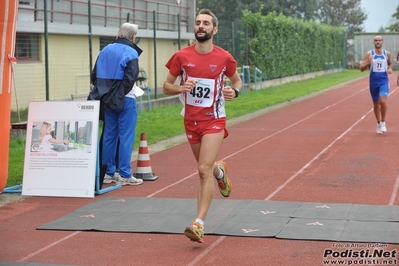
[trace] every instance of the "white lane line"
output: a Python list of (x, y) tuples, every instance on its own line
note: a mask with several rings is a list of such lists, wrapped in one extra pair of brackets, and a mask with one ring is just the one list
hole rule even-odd
[(395, 201), (399, 188), (399, 174), (396, 179), (394, 184), (393, 191), (390, 198), (389, 205), (394, 205)]
[(176, 182), (162, 188), (163, 189), (158, 190), (151, 194), (145, 197), (148, 197), (146, 198), (152, 197), (157, 194), (163, 191), (180, 183), (198, 174), (198, 171), (197, 171), (193, 173), (188, 176), (185, 177)]
[(227, 237), (225, 236), (221, 236), (207, 248), (202, 252), (193, 260), (188, 264), (186, 265), (189, 266), (193, 266), (197, 263), (203, 258), (217, 246)]
[[(395, 181), (392, 193), (390, 198), (389, 205), (394, 205), (396, 197), (397, 197), (397, 194), (399, 190), (399, 175), (398, 175)], [(396, 87), (394, 91), (391, 93), (394, 93), (398, 88), (399, 90), (399, 86), (397, 87)], [(398, 78), (399, 80), (399, 75)]]
[(255, 146), (260, 143), (285, 131), (311, 118), (316, 115), (329, 109), (330, 108), (335, 106), (347, 100), (352, 97), (353, 97), (367, 89), (369, 87), (362, 89), (355, 93), (335, 103), (325, 107), (322, 109), (292, 124), (264, 138), (259, 140), (236, 152), (229, 155), (222, 159), (223, 160), (234, 156), (246, 150)]
[(339, 140), (344, 136), (355, 126), (363, 120), (369, 113), (373, 112), (373, 109), (370, 109), (369, 111), (358, 120), (343, 133), (338, 137), (334, 140), (325, 148), (297, 172), (288, 179), (280, 186), (265, 199), (265, 200), (269, 200), (279, 192), (288, 184), (293, 180), (306, 169), (316, 160)]
[(77, 231), (73, 233), (52, 243), (48, 245), (43, 248), (40, 249), (17, 261), (18, 262), (22, 262), (27, 260), (32, 257), (41, 253), (58, 244), (78, 234), (82, 232), (83, 231)]
[[(366, 116), (372, 112), (373, 112), (373, 108), (372, 108), (351, 126), (348, 129), (332, 142), (318, 154), (310, 161), (297, 172), (288, 179), (280, 186), (265, 199), (265, 200), (269, 200), (273, 197), (279, 192), (288, 184), (293, 180), (307, 168), (324, 153), (330, 148), (339, 140), (345, 135), (355, 126), (363, 120)], [(399, 184), (399, 176), (398, 176), (395, 183), (389, 204), (394, 205), (390, 203), (395, 199), (398, 190)], [(397, 87), (389, 94), (392, 95), (399, 87)]]

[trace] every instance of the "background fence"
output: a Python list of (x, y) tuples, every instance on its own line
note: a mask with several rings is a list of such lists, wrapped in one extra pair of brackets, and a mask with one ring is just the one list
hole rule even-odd
[[(391, 53), (392, 59), (394, 61), (399, 50), (399, 33), (356, 33), (355, 36), (351, 53), (353, 53), (354, 62), (359, 64), (364, 58), (365, 54), (369, 51), (374, 48), (373, 40), (376, 35), (381, 35), (384, 41), (383, 45), (383, 49), (385, 49)], [(393, 67), (394, 70), (399, 70), (399, 65), (394, 62)]]

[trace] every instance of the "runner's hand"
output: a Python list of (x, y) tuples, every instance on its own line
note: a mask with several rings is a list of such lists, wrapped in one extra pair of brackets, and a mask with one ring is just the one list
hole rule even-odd
[(230, 87), (232, 86), (227, 86), (223, 88), (223, 92), (225, 100), (230, 101), (235, 97), (235, 91)]
[(368, 59), (368, 65), (372, 65), (371, 64), (373, 60), (373, 55), (372, 57), (371, 53)]
[(182, 93), (187, 92), (191, 92), (196, 85), (197, 83), (197, 81), (193, 80), (188, 80), (181, 86), (180, 87)]

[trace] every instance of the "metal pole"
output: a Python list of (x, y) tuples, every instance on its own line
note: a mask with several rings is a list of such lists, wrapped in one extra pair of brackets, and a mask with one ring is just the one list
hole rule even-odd
[(180, 16), (180, 12), (178, 15), (178, 48), (180, 51), (181, 47), (181, 31), (180, 18), (181, 20)]
[(347, 33), (345, 30), (344, 41), (344, 56), (343, 65), (343, 69), (346, 69), (347, 67), (347, 52), (348, 54), (347, 45), (348, 45), (347, 38)]
[[(90, 74), (93, 68), (92, 65), (92, 31), (91, 14), (91, 0), (88, 0), (88, 18), (89, 36), (89, 66), (90, 64), (89, 74)], [(90, 83), (90, 78), (89, 81)]]
[(248, 65), (249, 65), (249, 57), (248, 52), (249, 54), (248, 35), (248, 25), (246, 25), (245, 34), (246, 38), (244, 39), (246, 40), (245, 44), (246, 42), (245, 47), (245, 64)]
[(235, 31), (234, 27), (235, 25), (233, 20), (231, 26), (232, 32), (231, 30), (232, 48), (232, 54), (234, 57), (235, 53), (235, 37), (234, 39), (235, 35), (234, 37)]
[(178, 48), (180, 51), (181, 47), (181, 19), (180, 15), (181, 11), (180, 4), (180, 0), (177, 0), (177, 5), (179, 6), (178, 19)]
[(49, 74), (48, 67), (49, 69), (48, 62), (48, 36), (47, 9), (47, 0), (44, 0), (44, 26), (45, 44), (45, 74), (46, 92), (46, 101), (49, 101), (50, 98), (49, 93)]
[(157, 61), (156, 44), (156, 24), (156, 13), (154, 9), (153, 14), (153, 23), (154, 43), (154, 77), (155, 81), (154, 85), (155, 89), (155, 94), (154, 96), (156, 100), (157, 98), (157, 68), (156, 70), (157, 65)]

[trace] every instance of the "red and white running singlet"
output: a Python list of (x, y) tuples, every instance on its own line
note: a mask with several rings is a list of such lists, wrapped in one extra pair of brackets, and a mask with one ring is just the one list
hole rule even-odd
[(197, 80), (196, 87), (189, 93), (180, 94), (180, 98), (184, 104), (182, 113), (186, 120), (205, 120), (226, 117), (224, 99), (222, 89), (224, 85), (224, 76), (232, 77), (236, 71), (236, 61), (230, 53), (215, 45), (212, 51), (206, 54), (200, 54), (195, 49), (195, 43), (176, 52), (165, 65), (169, 69), (171, 76), (180, 77), (180, 85), (184, 84), (186, 80)]

